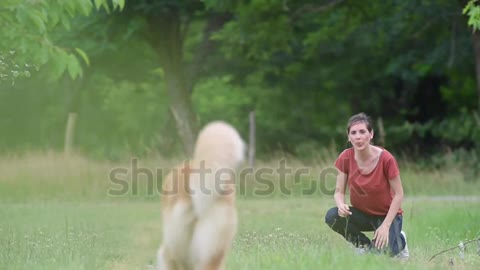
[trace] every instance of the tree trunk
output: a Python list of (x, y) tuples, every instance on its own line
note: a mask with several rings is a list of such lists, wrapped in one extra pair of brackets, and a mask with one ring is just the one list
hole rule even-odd
[[(65, 131), (64, 138), (64, 152), (65, 156), (69, 156), (72, 152), (74, 148), (74, 140), (77, 120), (78, 114), (78, 109), (80, 105), (81, 100), (80, 95), (84, 85), (85, 79), (81, 78), (76, 81), (73, 81), (69, 78), (64, 78), (64, 86), (67, 92), (69, 90), (69, 95), (66, 106), (67, 110), (67, 118)], [(68, 85), (73, 85), (74, 86), (69, 89)], [(89, 73), (86, 71), (85, 76)]]
[(148, 18), (151, 36), (151, 42), (159, 57), (160, 63), (164, 71), (167, 89), (171, 104), (170, 109), (175, 119), (178, 134), (182, 142), (185, 154), (189, 157), (193, 154), (195, 138), (197, 130), (197, 122), (193, 111), (190, 90), (188, 92), (183, 63), (183, 46), (180, 17), (178, 12), (170, 11), (172, 12), (152, 15)]
[(70, 156), (71, 153), (73, 148), (74, 135), (75, 131), (75, 126), (77, 117), (77, 113), (69, 113), (67, 121), (66, 130), (65, 132), (64, 151), (65, 156)]
[(476, 73), (477, 91), (477, 99), (478, 97), (477, 106), (477, 110), (479, 110), (480, 112), (480, 32), (478, 31), (474, 31), (473, 36), (473, 40), (475, 60)]
[(256, 133), (255, 126), (256, 128), (255, 119), (255, 111), (251, 111), (249, 114), (249, 127), (250, 125), (249, 132), (249, 136), (248, 155), (248, 161), (250, 168), (254, 168), (255, 162), (256, 143), (255, 139), (256, 137)]

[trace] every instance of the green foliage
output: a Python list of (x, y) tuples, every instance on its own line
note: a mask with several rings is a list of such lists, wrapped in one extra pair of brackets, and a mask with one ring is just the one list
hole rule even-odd
[(480, 139), (480, 118), (476, 111), (469, 111), (463, 110), (461, 113), (454, 114), (444, 119), (433, 120), (423, 123), (416, 122), (416, 123), (405, 122), (390, 126), (386, 129), (387, 145), (396, 149), (401, 145), (408, 143), (414, 144), (413, 138), (419, 141), (417, 143), (427, 140), (438, 142), (443, 146), (456, 149), (457, 148), (478, 149), (480, 146), (478, 143)]
[(204, 6), (203, 1), (197, 0), (158, 0), (154, 1), (148, 0), (133, 0), (126, 3), (125, 8), (126, 13), (132, 13), (146, 15), (150, 16), (151, 15), (156, 16), (160, 14), (166, 14), (180, 12), (184, 15), (188, 16), (193, 14), (198, 11), (202, 10)]
[[(145, 82), (141, 83), (134, 83), (130, 81), (115, 81), (100, 77), (96, 80), (97, 84), (91, 90), (97, 92), (102, 100), (99, 105), (101, 106), (101, 112), (110, 116), (110, 121), (109, 125), (116, 127), (117, 132), (122, 135), (126, 147), (133, 151), (147, 151), (152, 147), (159, 147), (158, 151), (167, 146), (162, 144), (162, 139), (160, 135), (164, 125), (169, 109), (169, 103), (163, 87), (153, 84)], [(167, 141), (166, 143), (172, 143)], [(168, 156), (168, 154), (163, 155)]]
[[(288, 153), (301, 154), (297, 151), (307, 145), (316, 142), (317, 147), (321, 143), (316, 140), (316, 136), (326, 138), (336, 138), (340, 135), (338, 129), (330, 127), (338, 124), (335, 119), (331, 120), (331, 125), (323, 124), (328, 121), (322, 111), (318, 112), (313, 109), (317, 106), (328, 108), (333, 100), (326, 96), (315, 93), (306, 98), (292, 93), (288, 94), (278, 87), (272, 87), (262, 82), (263, 74), (249, 74), (243, 84), (236, 84), (231, 76), (225, 76), (201, 81), (195, 88), (192, 98), (202, 124), (215, 120), (227, 120), (239, 128), (244, 138), (248, 138), (249, 116), (250, 111), (255, 111), (258, 154), (266, 154), (280, 150)], [(331, 113), (336, 115), (343, 113), (340, 105), (337, 111)], [(297, 108), (287, 109), (291, 103), (297, 104)], [(312, 153), (317, 150), (311, 148)], [(340, 134), (344, 135), (343, 129)]]
[(15, 85), (15, 81), (20, 78), (29, 78), (34, 67), (28, 64), (22, 66), (18, 65), (15, 61), (15, 57), (16, 51), (10, 51), (4, 54), (0, 54), (0, 84), (2, 83), (9, 82), (13, 85)]
[(196, 110), (199, 115), (201, 124), (205, 124), (214, 120), (223, 120), (231, 123), (237, 127), (241, 127), (245, 131), (248, 126), (248, 114), (253, 108), (254, 91), (234, 85), (232, 85), (230, 76), (223, 76), (223, 77), (207, 79), (198, 83), (195, 87), (192, 98)]
[(212, 10), (216, 11), (223, 12), (234, 10), (235, 6), (241, 1), (235, 0), (201, 0), (199, 1), (203, 2), (207, 10)]
[(440, 89), (441, 94), (442, 98), (445, 102), (449, 113), (455, 114), (474, 109), (477, 105), (477, 94), (474, 90), (476, 89), (476, 81), (474, 77), (466, 77), (459, 73), (454, 71), (449, 74), (450, 81), (448, 85), (443, 85)]
[[(291, 52), (291, 42), (293, 38), (292, 33), (293, 29), (290, 20), (283, 10), (281, 5), (274, 1), (255, 0), (244, 4), (240, 4), (236, 10), (237, 19), (226, 24), (224, 28), (212, 37), (216, 40), (221, 40), (226, 49), (223, 51), (227, 57), (232, 57), (239, 54), (244, 55), (248, 60), (255, 61), (267, 61), (273, 57), (276, 53)], [(282, 34), (274, 34), (280, 32)]]
[(463, 10), (463, 14), (465, 14), (469, 17), (468, 21), (468, 25), (472, 27), (474, 31), (476, 30), (480, 30), (480, 6), (476, 5), (477, 0), (470, 0), (467, 4)]
[(436, 123), (431, 129), (433, 135), (441, 139), (448, 144), (456, 145), (460, 145), (463, 143), (468, 143), (473, 142), (475, 146), (480, 148), (479, 141), (480, 143), (480, 118), (477, 112), (467, 112), (465, 111), (460, 114), (443, 120)]
[[(0, 35), (0, 48), (5, 65), (0, 64), (0, 72), (4, 82), (0, 100), (0, 110), (12, 117), (0, 120), (5, 139), (0, 142), (2, 150), (33, 148), (62, 148), (66, 116), (71, 110), (79, 113), (75, 142), (78, 149), (98, 157), (118, 157), (127, 153), (144, 154), (156, 151), (174, 154), (179, 144), (174, 122), (169, 114), (167, 92), (164, 88), (164, 70), (159, 67), (158, 54), (153, 43), (148, 18), (157, 12), (174, 12), (180, 14), (186, 84), (192, 87), (193, 105), (201, 124), (217, 119), (227, 120), (237, 126), (246, 139), (248, 132), (248, 112), (256, 112), (258, 154), (266, 156), (279, 151), (304, 157), (314, 157), (319, 149), (327, 145), (340, 149), (346, 147), (345, 123), (351, 114), (364, 111), (376, 119), (382, 117), (386, 132), (386, 146), (394, 152), (421, 153), (429, 154), (448, 148), (478, 148), (475, 120), (472, 112), (478, 109), (474, 61), (470, 28), (459, 23), (462, 6), (458, 1), (333, 1), (329, 4), (306, 0), (292, 1), (220, 1), (214, 0), (196, 1), (82, 1), (8, 1), (0, 3), (0, 23), (8, 26)], [(82, 80), (74, 83), (68, 79), (56, 83), (46, 79), (82, 76)], [(33, 73), (43, 63), (51, 67)], [(18, 112), (19, 103), (27, 109)], [(477, 5), (472, 2), (468, 12)], [(29, 84), (23, 77), (31, 76)], [(440, 78), (438, 83), (430, 78)]]
[(50, 79), (57, 80), (66, 70), (72, 79), (74, 79), (82, 75), (82, 70), (81, 65), (77, 57), (74, 53), (76, 51), (86, 63), (89, 63), (81, 49), (69, 48), (62, 48), (51, 42), (50, 35), (62, 27), (67, 30), (71, 30), (71, 21), (76, 15), (89, 16), (94, 8), (98, 9), (103, 8), (110, 11), (112, 5), (113, 10), (122, 8), (124, 5), (124, 0), (115, 0), (111, 2), (108, 0), (95, 0), (94, 4), (91, 0), (49, 1), (45, 0), (31, 1), (7, 0), (0, 3), (0, 23), (2, 26), (2, 31), (0, 35), (0, 56), (5, 57), (7, 51), (16, 51), (15, 60), (20, 66), (26, 64), (40, 67), (48, 64), (52, 71)]
[(82, 93), (78, 110), (80, 116), (76, 140), (79, 148), (99, 158), (106, 156), (113, 159), (122, 158), (125, 154), (144, 155), (156, 153), (168, 157), (178, 153), (178, 141), (174, 140), (175, 129), (171, 125), (169, 118), (169, 101), (164, 89), (161, 84), (148, 80), (141, 82), (129, 80), (113, 80), (103, 76), (94, 76)]
[[(415, 119), (426, 105), (416, 98), (423, 92), (440, 90), (425, 89), (430, 77), (442, 74), (448, 82), (442, 85), (442, 100), (446, 101), (453, 119), (464, 109), (471, 110), (477, 108), (474, 76), (464, 76), (467, 70), (472, 70), (473, 63), (466, 50), (456, 48), (471, 48), (471, 37), (466, 28), (456, 26), (455, 18), (448, 15), (454, 10), (461, 10), (459, 4), (451, 1), (424, 2), (404, 1), (370, 1), (359, 3), (341, 3), (329, 9), (303, 0), (287, 4), (288, 8), (275, 1), (263, 1), (259, 0), (241, 4), (235, 11), (236, 18), (213, 37), (222, 42), (222, 51), (226, 57), (242, 62), (247, 73), (258, 72), (268, 87), (278, 87), (280, 92), (289, 97), (288, 103), (275, 101), (281, 107), (294, 107), (313, 129), (298, 126), (301, 121), (294, 112), (281, 118), (289, 123), (290, 135), (282, 134), (284, 144), (297, 145), (304, 143), (309, 144), (310, 135), (322, 144), (329, 143), (328, 139), (333, 138), (342, 145), (343, 122), (354, 112), (365, 111), (375, 118), (382, 116), (389, 130), (387, 139), (395, 149), (402, 149), (401, 145), (419, 136), (425, 139), (432, 126), (420, 124), (413, 130), (401, 128), (406, 118)], [(291, 138), (296, 131), (302, 134), (301, 138)], [(436, 121), (443, 117), (438, 112), (438, 118), (434, 115), (430, 116)], [(418, 125), (407, 121), (405, 127)], [(334, 104), (334, 115), (329, 109)], [(327, 117), (321, 111), (330, 113)], [(325, 100), (330, 100), (331, 104), (326, 104)]]

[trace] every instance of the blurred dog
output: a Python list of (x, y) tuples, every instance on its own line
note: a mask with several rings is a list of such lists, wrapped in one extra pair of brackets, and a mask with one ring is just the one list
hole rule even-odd
[(223, 269), (225, 257), (230, 248), (236, 233), (237, 223), (237, 214), (235, 204), (235, 171), (244, 162), (245, 144), (236, 130), (230, 125), (224, 122), (217, 121), (206, 125), (200, 132), (195, 147), (193, 160), (174, 169), (166, 178), (162, 188), (163, 243), (158, 252), (157, 257), (159, 270), (204, 270)]

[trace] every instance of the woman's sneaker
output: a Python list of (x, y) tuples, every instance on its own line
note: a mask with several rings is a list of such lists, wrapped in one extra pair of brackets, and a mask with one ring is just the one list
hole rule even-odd
[(409, 253), (406, 234), (404, 231), (401, 231), (401, 233), (403, 236), (405, 240), (405, 246), (403, 250), (398, 253), (395, 257), (396, 257), (403, 260), (407, 260), (409, 257)]
[(358, 255), (363, 255), (369, 252), (369, 249), (366, 247), (361, 246), (359, 247), (355, 247), (355, 253)]

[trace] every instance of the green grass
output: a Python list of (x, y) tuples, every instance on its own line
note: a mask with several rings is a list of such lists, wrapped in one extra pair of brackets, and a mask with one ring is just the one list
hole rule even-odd
[[(67, 159), (53, 153), (17, 157), (0, 158), (0, 269), (145, 269), (154, 262), (156, 251), (161, 241), (160, 198), (155, 194), (149, 195), (144, 192), (117, 197), (109, 196), (107, 192), (113, 186), (107, 177), (112, 168), (129, 166), (127, 162), (117, 164), (89, 160), (79, 157)], [(333, 197), (319, 190), (309, 197), (294, 193), (290, 196), (281, 196), (277, 190), (264, 198), (255, 198), (253, 194), (241, 196), (238, 201), (238, 206), (240, 221), (238, 233), (228, 258), (227, 269), (478, 269), (480, 257), (477, 253), (477, 243), (470, 244), (462, 261), (457, 250), (448, 251), (429, 262), (429, 258), (436, 253), (479, 236), (480, 200), (463, 201), (459, 200), (442, 201), (428, 196), (433, 195), (478, 195), (479, 183), (464, 183), (460, 174), (454, 170), (430, 172), (418, 172), (405, 168), (403, 176), (406, 193), (404, 227), (407, 233), (411, 257), (409, 261), (403, 262), (379, 255), (358, 256), (344, 239), (335, 233), (324, 224), (324, 214), (333, 204)], [(141, 166), (150, 168), (169, 167), (175, 162), (158, 159), (140, 160)], [(308, 183), (319, 172), (327, 166), (320, 163), (312, 165), (311, 175), (301, 179), (303, 183)], [(305, 166), (296, 160), (290, 164), (296, 168)], [(265, 167), (276, 167), (275, 162), (260, 164)], [(249, 182), (248, 189), (254, 189), (255, 185)], [(454, 263), (453, 268), (448, 263), (452, 257)], [(289, 179), (288, 184), (295, 185), (293, 179)], [(329, 179), (324, 184), (330, 185)], [(273, 181), (278, 180), (274, 174)]]

